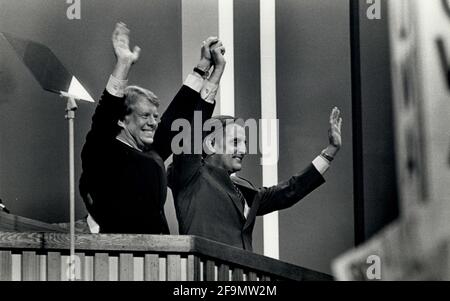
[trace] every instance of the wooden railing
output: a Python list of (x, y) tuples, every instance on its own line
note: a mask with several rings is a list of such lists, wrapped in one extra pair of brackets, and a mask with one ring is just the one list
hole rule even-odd
[(68, 232), (65, 230), (57, 226), (32, 219), (12, 214), (8, 214), (4, 212), (0, 211), (0, 231), (21, 232)]
[[(209, 240), (203, 238), (191, 236), (132, 235), (76, 234), (76, 265), (75, 273), (78, 280), (91, 281), (119, 280), (172, 281), (180, 280), (195, 281), (251, 281), (296, 280), (333, 280), (330, 276)], [(34, 280), (53, 281), (68, 280), (68, 263), (69, 235), (65, 233), (0, 232), (0, 280)]]

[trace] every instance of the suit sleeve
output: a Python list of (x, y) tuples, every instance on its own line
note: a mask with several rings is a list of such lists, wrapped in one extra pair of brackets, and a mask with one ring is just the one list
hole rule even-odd
[(154, 143), (153, 145), (155, 149), (164, 161), (172, 154), (171, 146), (172, 140), (177, 133), (171, 130), (171, 128), (173, 121), (178, 119), (193, 120), (194, 112), (201, 102), (205, 102), (201, 98), (199, 93), (185, 85), (183, 85), (162, 116), (161, 121), (155, 134)]
[(323, 177), (311, 163), (305, 170), (285, 181), (275, 186), (268, 188), (263, 188), (259, 193), (260, 204), (258, 210), (257, 215), (264, 215), (274, 211), (285, 209), (291, 207), (325, 182)]
[[(95, 165), (98, 156), (102, 155), (102, 152), (105, 146), (109, 145), (109, 142), (119, 133), (120, 129), (117, 123), (120, 116), (123, 104), (123, 98), (114, 96), (112, 95), (105, 89), (93, 116), (92, 121), (91, 128), (86, 137), (86, 141), (83, 147), (81, 155), (82, 161), (83, 173), (80, 179), (79, 187), (81, 194), (84, 200), (89, 190), (90, 176), (92, 176), (91, 168)], [(90, 204), (86, 203), (86, 205), (89, 209)]]
[(118, 133), (120, 129), (117, 123), (123, 108), (123, 97), (117, 97), (112, 95), (105, 89), (93, 116), (92, 121), (91, 129), (87, 136), (86, 142), (95, 141), (114, 138)]
[[(191, 134), (190, 136), (191, 140), (189, 153), (184, 153), (173, 156), (173, 163), (169, 166), (168, 173), (169, 187), (178, 190), (177, 187), (182, 187), (188, 184), (191, 179), (197, 174), (202, 164), (202, 154), (195, 153), (194, 149), (202, 149), (202, 146), (194, 146), (194, 138), (193, 113), (192, 115), (190, 124), (191, 126)], [(203, 123), (211, 117), (216, 103), (211, 103), (207, 102), (201, 98), (199, 93), (197, 93), (197, 99), (195, 109), (194, 111), (199, 112), (201, 115)]]

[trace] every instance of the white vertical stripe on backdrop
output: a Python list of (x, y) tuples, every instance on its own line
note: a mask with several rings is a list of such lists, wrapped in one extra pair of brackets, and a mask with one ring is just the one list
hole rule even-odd
[[(261, 48), (261, 115), (263, 120), (277, 120), (276, 85), (276, 37), (275, 0), (260, 0), (260, 20)], [(274, 124), (269, 122), (270, 126), (261, 128), (261, 151), (263, 155), (262, 164), (263, 182), (263, 186), (272, 186), (278, 184), (278, 160), (267, 160), (274, 157), (278, 158), (278, 131), (276, 127), (272, 126)], [(263, 217), (263, 225), (264, 255), (277, 259), (279, 259), (279, 231), (278, 212), (274, 212)], [(274, 138), (277, 140), (273, 143), (268, 142)]]
[(219, 37), (225, 46), (226, 48), (226, 55), (227, 65), (220, 84), (220, 93), (219, 114), (224, 115), (229, 115), (234, 116), (235, 112), (235, 96), (234, 73), (234, 25), (233, 0), (219, 0), (218, 4), (219, 26)]

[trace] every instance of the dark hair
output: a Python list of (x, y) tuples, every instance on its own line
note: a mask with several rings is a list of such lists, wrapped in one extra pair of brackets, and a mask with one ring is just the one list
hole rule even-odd
[(225, 130), (225, 129), (227, 125), (235, 123), (238, 119), (238, 118), (232, 116), (226, 115), (217, 115), (219, 116), (214, 116), (209, 119), (205, 121), (204, 125), (209, 127), (212, 129), (205, 131), (204, 132), (204, 137), (206, 137), (213, 133), (219, 129)]
[[(241, 124), (239, 123), (244, 121), (240, 118), (235, 117), (227, 115), (217, 115), (219, 116), (214, 116), (207, 120), (204, 124), (204, 129), (206, 125), (206, 127), (210, 129), (203, 131), (203, 141), (207, 137), (220, 130), (222, 130), (224, 135), (225, 134), (225, 130), (227, 126), (232, 124), (236, 124), (240, 125)], [(205, 152), (204, 149), (202, 153), (203, 158), (206, 158), (208, 156)]]

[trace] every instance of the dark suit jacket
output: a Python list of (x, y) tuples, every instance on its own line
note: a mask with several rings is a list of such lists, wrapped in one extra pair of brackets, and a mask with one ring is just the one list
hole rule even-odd
[[(233, 187), (232, 179), (226, 170), (214, 166), (204, 161), (201, 155), (174, 155), (173, 162), (168, 171), (168, 183), (173, 193), (180, 234), (185, 235), (197, 235), (244, 249), (252, 250), (252, 234), (256, 216), (287, 208), (296, 203), (319, 186), (324, 183), (324, 179), (312, 164), (289, 180), (272, 187), (257, 189), (249, 182), (241, 178), (233, 178), (246, 199), (250, 209), (247, 219), (243, 216), (243, 206), (237, 193)], [(203, 110), (203, 121), (211, 115), (212, 110)]]
[[(184, 85), (175, 97), (162, 117), (154, 138), (154, 142), (151, 149), (144, 153), (136, 150), (117, 140), (116, 137), (120, 130), (117, 124), (120, 114), (123, 108), (123, 98), (114, 97), (105, 90), (93, 117), (91, 129), (87, 136), (82, 152), (82, 163), (83, 171), (80, 181), (80, 191), (89, 212), (100, 226), (101, 233), (121, 233), (168, 234), (169, 230), (164, 212), (164, 204), (166, 199), (167, 187), (166, 172), (164, 162), (171, 154), (171, 142), (175, 132), (171, 132), (172, 121), (178, 118), (192, 119), (193, 113), (200, 101), (200, 94)], [(86, 202), (88, 193), (92, 197), (93, 203)]]

